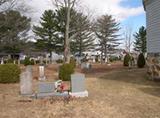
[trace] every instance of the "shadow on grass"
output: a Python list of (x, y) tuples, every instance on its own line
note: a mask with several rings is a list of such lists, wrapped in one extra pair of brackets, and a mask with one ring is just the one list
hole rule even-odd
[(102, 65), (100, 64), (97, 65), (94, 65), (91, 69), (87, 70), (82, 70), (83, 73), (89, 75), (94, 76), (95, 75), (96, 76), (98, 74), (106, 73), (110, 72), (114, 70), (120, 70), (125, 68), (121, 65), (123, 64), (108, 66), (107, 64)]
[(160, 91), (160, 87), (148, 87), (142, 88), (142, 87), (138, 89), (147, 94), (148, 94), (158, 97), (160, 97), (160, 93), (159, 95)]
[(160, 82), (156, 81), (152, 81), (148, 79), (146, 71), (146, 69), (121, 69), (123, 70), (114, 71), (109, 73), (104, 76), (100, 77), (102, 79), (108, 80), (112, 80), (124, 82), (133, 84), (142, 85), (147, 85), (152, 86), (150, 85), (156, 86), (160, 86)]
[(132, 84), (134, 85), (130, 85), (135, 88), (136, 88), (145, 93), (159, 97), (160, 97), (160, 93), (159, 95), (160, 89), (160, 82), (158, 81), (153, 81), (149, 80), (147, 76), (146, 69), (123, 69), (119, 71), (114, 71), (105, 75), (106, 76), (101, 77), (100, 79), (106, 80), (106, 83), (108, 79), (109, 80), (113, 81), (127, 83)]

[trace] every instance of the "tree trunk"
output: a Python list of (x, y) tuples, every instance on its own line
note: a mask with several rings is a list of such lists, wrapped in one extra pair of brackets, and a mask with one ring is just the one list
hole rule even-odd
[(103, 64), (103, 47), (101, 47), (101, 64)]
[(80, 39), (80, 43), (79, 52), (80, 58), (82, 55), (82, 41)]
[[(107, 48), (105, 44), (105, 51), (104, 49), (105, 57), (105, 62), (106, 64), (107, 52)], [(108, 61), (108, 60), (107, 59), (107, 61)]]
[(52, 51), (48, 52), (50, 53), (50, 57), (49, 62), (50, 60), (49, 64), (53, 64), (54, 63), (52, 59)]
[(70, 9), (71, 5), (70, 0), (68, 0), (67, 14), (67, 17), (65, 29), (65, 45), (64, 49), (65, 47), (64, 52), (64, 61), (65, 63), (69, 63), (70, 61), (70, 47), (69, 43), (70, 45), (69, 36), (69, 31), (70, 17)]

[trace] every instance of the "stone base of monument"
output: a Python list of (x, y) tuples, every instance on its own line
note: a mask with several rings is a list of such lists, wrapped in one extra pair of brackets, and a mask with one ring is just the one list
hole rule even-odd
[(83, 91), (85, 92), (73, 92), (75, 93), (70, 92), (69, 95), (71, 95), (73, 97), (88, 97), (88, 91)]
[(34, 93), (30, 94), (20, 94), (21, 96), (28, 97), (33, 97), (34, 95)]
[(29, 96), (27, 97), (38, 99), (44, 98), (57, 97), (68, 97), (69, 96), (67, 92), (60, 93), (56, 92), (51, 92), (53, 93), (36, 93), (31, 96)]
[(38, 98), (36, 99), (41, 98), (53, 97), (57, 96), (55, 97), (67, 97), (68, 95), (68, 93), (63, 92), (65, 93), (60, 93), (54, 92), (52, 93), (38, 93), (34, 95), (34, 98)]

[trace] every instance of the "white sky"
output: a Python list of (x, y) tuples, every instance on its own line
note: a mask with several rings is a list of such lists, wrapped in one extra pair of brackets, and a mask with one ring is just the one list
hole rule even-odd
[[(120, 5), (121, 2), (128, 1), (132, 1), (130, 0), (79, 0), (79, 5), (78, 5), (81, 10), (85, 12), (90, 12), (95, 16), (99, 16), (105, 14), (110, 14), (114, 16), (117, 20), (122, 21), (126, 20), (130, 17), (137, 16), (144, 13), (144, 11), (143, 6), (136, 7), (126, 6), (125, 7)], [(43, 12), (48, 9), (52, 9), (54, 8), (52, 4), (51, 0), (30, 0), (28, 3), (28, 0), (24, 0), (33, 8), (34, 13), (33, 11), (31, 18), (32, 16), (33, 23), (34, 25), (39, 24), (39, 19), (42, 15)], [(121, 45), (121, 47), (125, 47), (123, 46)]]
[[(125, 0), (80, 0), (80, 8), (84, 10), (83, 11), (88, 10), (95, 14), (95, 15), (110, 14), (112, 15), (119, 20), (124, 20), (131, 16), (135, 16), (144, 13), (143, 7), (142, 6), (138, 7), (123, 7), (119, 4), (123, 1), (127, 1)], [(48, 9), (52, 9), (53, 7), (51, 0), (30, 0), (29, 4), (33, 7), (34, 11), (34, 13), (32, 15), (35, 22), (37, 21), (44, 11), (44, 10)]]

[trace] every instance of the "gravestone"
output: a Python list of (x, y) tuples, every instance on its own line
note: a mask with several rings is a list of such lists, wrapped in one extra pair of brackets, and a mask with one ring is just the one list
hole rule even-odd
[(94, 55), (93, 59), (93, 63), (95, 63), (96, 62), (95, 57)]
[(99, 57), (98, 58), (98, 62), (101, 62), (102, 59)]
[(18, 59), (18, 65), (20, 65), (20, 59)]
[(44, 65), (40, 65), (39, 68), (39, 80), (42, 81), (46, 80), (45, 74), (44, 71)]
[(43, 64), (43, 56), (41, 56), (39, 57), (40, 61), (40, 64)]
[(32, 75), (32, 66), (30, 65), (29, 64), (26, 68), (26, 72), (30, 72)]
[(105, 58), (105, 63), (108, 63), (108, 58)]
[(84, 74), (72, 74), (71, 77), (71, 84), (72, 88), (71, 92), (80, 92), (85, 91), (85, 78)]
[(40, 82), (38, 86), (38, 92), (41, 93), (51, 93), (55, 91), (55, 87), (54, 82)]
[(85, 69), (86, 65), (85, 63), (81, 63), (81, 69)]
[(76, 64), (79, 65), (81, 64), (81, 60), (80, 57), (77, 57), (76, 60)]
[(38, 98), (43, 98), (53, 96), (55, 95), (55, 89), (54, 82), (41, 82), (39, 83), (38, 84), (38, 93), (35, 94), (35, 97)]
[(91, 69), (91, 63), (86, 62), (88, 63), (86, 63), (86, 68), (89, 69)]
[(71, 77), (71, 91), (70, 95), (76, 97), (87, 97), (88, 95), (88, 91), (86, 91), (85, 84), (85, 75), (83, 74), (78, 73), (76, 74), (72, 74)]
[(20, 91), (21, 95), (31, 95), (32, 93), (32, 67), (30, 66), (28, 66), (25, 72), (21, 73), (20, 78)]
[(91, 69), (91, 64), (88, 62), (83, 63), (81, 65), (81, 69)]
[(4, 59), (2, 57), (1, 61), (1, 64), (4, 64)]

